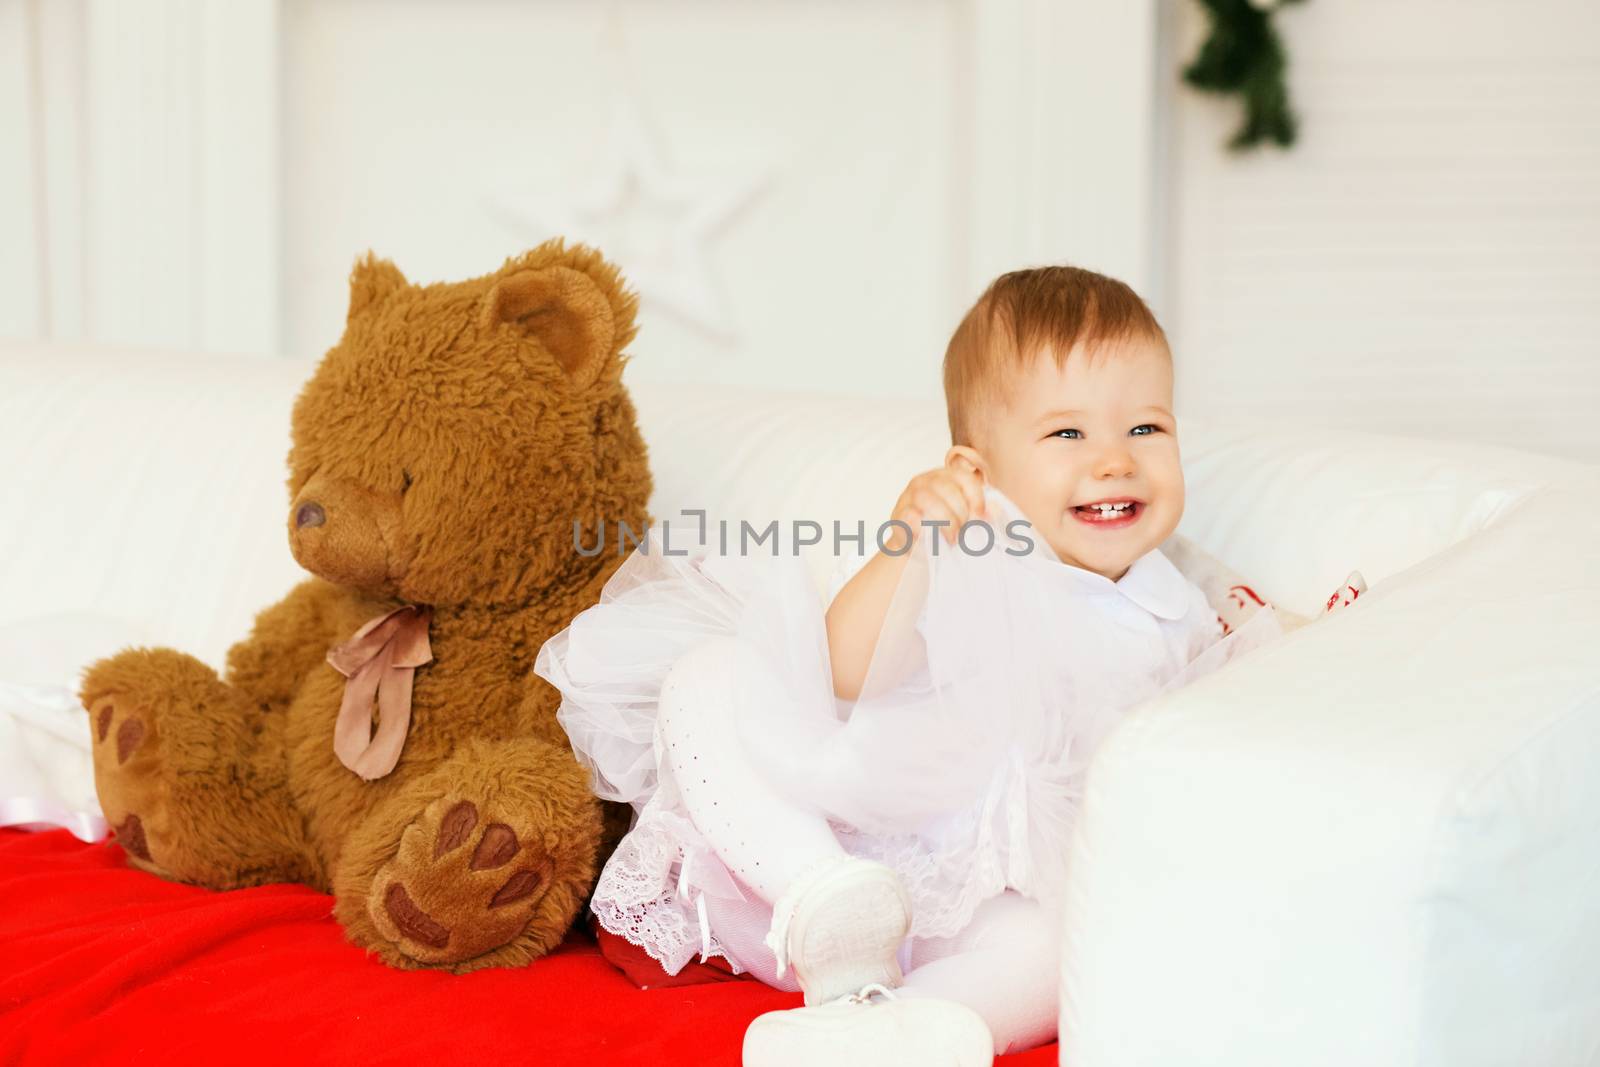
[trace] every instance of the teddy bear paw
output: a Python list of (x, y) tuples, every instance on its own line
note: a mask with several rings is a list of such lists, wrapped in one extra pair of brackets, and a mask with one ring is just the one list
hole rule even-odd
[(482, 814), (471, 800), (446, 797), (432, 803), (402, 835), (397, 855), (374, 875), (367, 901), (367, 911), (378, 931), (403, 958), (427, 966), (454, 965), (477, 959), (513, 941), (526, 930), (551, 881), (551, 868), (541, 835), (525, 820)]
[(101, 696), (89, 704), (93, 759), (97, 790), (108, 824), (133, 865), (163, 874), (156, 857), (162, 850), (161, 835), (167, 821), (162, 786), (164, 764), (161, 741), (155, 717), (137, 706), (128, 693)]

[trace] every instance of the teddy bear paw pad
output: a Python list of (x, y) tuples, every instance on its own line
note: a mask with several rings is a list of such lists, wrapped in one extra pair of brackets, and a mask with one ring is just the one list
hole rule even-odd
[(125, 696), (101, 698), (89, 708), (94, 738), (92, 750), (98, 794), (116, 839), (130, 857), (148, 867), (153, 866), (151, 825), (160, 822), (162, 757), (159, 738), (152, 727), (153, 719), (132, 707)]
[(482, 816), (473, 801), (447, 798), (431, 805), (402, 835), (397, 855), (374, 876), (367, 909), (378, 930), (401, 954), (419, 963), (434, 965), (464, 962), (507, 944), (526, 928), (549, 880), (549, 866), (539, 846), (540, 837), (529, 826), (515, 827), (509, 819)]

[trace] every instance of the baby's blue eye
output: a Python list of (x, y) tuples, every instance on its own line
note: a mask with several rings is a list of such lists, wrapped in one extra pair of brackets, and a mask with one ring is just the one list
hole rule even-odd
[[(1161, 428), (1153, 424), (1142, 424), (1130, 430), (1130, 435), (1147, 436), (1162, 432)], [(1056, 431), (1050, 436), (1066, 439), (1081, 439), (1083, 433), (1076, 429), (1067, 428)], [(1141, 430), (1148, 430), (1150, 433), (1140, 433)], [(1076, 435), (1076, 437), (1064, 437), (1069, 434)]]

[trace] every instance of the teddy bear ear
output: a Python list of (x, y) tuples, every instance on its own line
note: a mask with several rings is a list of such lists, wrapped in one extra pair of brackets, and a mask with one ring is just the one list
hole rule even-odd
[(403, 274), (391, 261), (379, 258), (369, 251), (366, 256), (357, 262), (350, 276), (350, 299), (347, 314), (347, 323), (409, 284)]
[(487, 329), (504, 323), (537, 339), (553, 356), (575, 385), (582, 387), (594, 382), (615, 350), (618, 330), (611, 302), (599, 286), (585, 273), (560, 265), (514, 272), (499, 280), (484, 298), (479, 322)]

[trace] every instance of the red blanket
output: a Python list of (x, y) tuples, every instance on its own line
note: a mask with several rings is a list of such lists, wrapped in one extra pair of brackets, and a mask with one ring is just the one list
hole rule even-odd
[[(176, 885), (127, 868), (115, 844), (84, 845), (64, 831), (34, 834), (0, 829), (0, 1064), (197, 1063), (506, 1064), (737, 1065), (744, 1028), (760, 1012), (799, 1004), (799, 998), (747, 980), (639, 990), (601, 956), (592, 941), (575, 935), (556, 953), (526, 968), (485, 970), (463, 976), (391, 970), (347, 942), (331, 917), (331, 898), (300, 886), (280, 885), (223, 893)], [(1045, 1067), (1056, 1062), (1052, 1046), (996, 1061), (1004, 1067)]]

